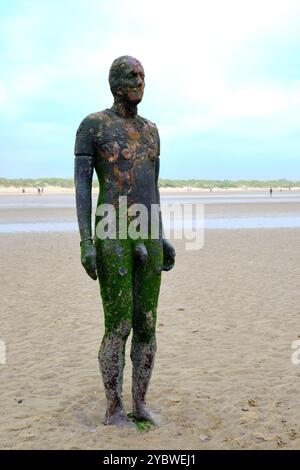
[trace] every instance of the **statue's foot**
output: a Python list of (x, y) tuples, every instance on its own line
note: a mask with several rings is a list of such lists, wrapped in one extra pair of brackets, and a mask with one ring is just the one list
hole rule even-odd
[(123, 408), (119, 408), (114, 411), (115, 412), (110, 412), (106, 411), (104, 422), (105, 425), (115, 425), (121, 427), (125, 427), (125, 426), (129, 428), (135, 429), (135, 425), (134, 424), (128, 417), (125, 412)]
[(153, 426), (158, 426), (158, 418), (148, 409), (147, 408), (145, 402), (141, 402), (139, 403), (134, 404), (133, 409), (133, 414), (137, 420), (146, 421), (150, 422)]

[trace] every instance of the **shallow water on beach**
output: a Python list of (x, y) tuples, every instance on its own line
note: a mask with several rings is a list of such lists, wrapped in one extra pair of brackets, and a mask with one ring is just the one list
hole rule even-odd
[[(246, 229), (257, 229), (262, 228), (266, 229), (275, 228), (300, 228), (300, 217), (288, 217), (239, 217), (217, 218), (204, 218), (204, 230), (219, 229), (227, 230)], [(0, 233), (41, 232), (73, 232), (78, 230), (77, 222), (56, 222), (42, 223), (38, 222), (36, 223), (0, 223)], [(183, 221), (179, 220), (171, 221), (171, 223), (164, 222), (164, 230), (184, 229), (182, 230), (189, 229), (195, 230), (201, 227), (203, 221), (197, 221), (193, 219)]]
[[(203, 225), (203, 221), (200, 217), (195, 220), (195, 212), (191, 212), (188, 216), (183, 209), (186, 204), (204, 204), (204, 230), (217, 229), (233, 230), (240, 229), (300, 228), (300, 192), (279, 192), (270, 197), (268, 193), (261, 193), (215, 194), (211, 193), (199, 194), (161, 195), (161, 202), (164, 227), (167, 232), (176, 229), (197, 229)], [(35, 232), (72, 232), (78, 230), (75, 213), (75, 199), (74, 194), (61, 195), (45, 194), (41, 196), (31, 194), (21, 195), (0, 195), (0, 233)], [(180, 214), (170, 219), (164, 215), (164, 207), (172, 205), (181, 206), (182, 221)], [(63, 221), (58, 215), (65, 208), (68, 214)], [(57, 209), (52, 219), (48, 218), (48, 209)], [(20, 214), (23, 214), (22, 209), (26, 209), (24, 219), (20, 219)], [(94, 195), (93, 199), (94, 209), (96, 206), (96, 198)], [(227, 210), (239, 207), (239, 211)], [(213, 213), (208, 208), (214, 208)], [(6, 218), (9, 213), (10, 218)]]

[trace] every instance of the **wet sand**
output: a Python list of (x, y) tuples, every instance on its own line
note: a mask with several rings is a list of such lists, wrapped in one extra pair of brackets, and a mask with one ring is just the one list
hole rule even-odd
[[(146, 433), (103, 426), (102, 421), (105, 409), (104, 393), (98, 367), (97, 355), (103, 332), (103, 315), (98, 285), (87, 277), (79, 262), (79, 238), (77, 233), (0, 234), (2, 276), (0, 289), (1, 299), (1, 321), (0, 338), (6, 342), (7, 364), (0, 366), (0, 449), (296, 449), (300, 449), (300, 419), (299, 392), (300, 366), (292, 363), (292, 342), (300, 338), (299, 315), (300, 229), (253, 229), (249, 230), (209, 230), (205, 232), (205, 244), (201, 251), (185, 251), (183, 241), (176, 241), (177, 265), (173, 271), (163, 274), (157, 329), (158, 348), (156, 363), (148, 395), (149, 406), (161, 417), (162, 425)], [(125, 407), (130, 411), (131, 366), (129, 355), (129, 337), (124, 384)], [(33, 217), (45, 214), (37, 209)], [(232, 214), (237, 208), (231, 206), (227, 211)]]
[[(148, 398), (149, 404), (161, 417), (163, 425), (144, 434), (103, 426), (102, 419), (105, 408), (104, 392), (98, 369), (97, 354), (103, 330), (102, 309), (98, 295), (98, 285), (86, 277), (79, 263), (78, 236), (74, 234), (27, 234), (1, 235), (1, 264), (4, 275), (1, 284), (1, 337), (7, 344), (7, 365), (0, 365), (1, 387), (0, 447), (20, 449), (55, 448), (131, 449), (300, 448), (299, 367), (291, 363), (291, 343), (300, 336), (299, 320), (300, 236), (299, 230), (208, 231), (204, 247), (200, 252), (184, 252), (182, 241), (177, 243), (177, 267), (173, 272), (164, 273), (158, 315), (158, 353)], [(125, 403), (130, 412), (130, 360), (127, 356), (124, 390)]]

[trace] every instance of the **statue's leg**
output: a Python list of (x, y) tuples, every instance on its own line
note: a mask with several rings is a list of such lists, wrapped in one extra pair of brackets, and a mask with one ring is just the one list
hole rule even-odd
[(133, 333), (131, 349), (131, 358), (133, 366), (132, 381), (133, 409), (133, 414), (140, 419), (144, 419), (156, 424), (154, 417), (146, 407), (146, 396), (154, 364), (156, 348), (156, 338), (155, 334), (157, 306), (161, 280), (161, 272), (163, 260), (163, 255), (161, 242), (157, 240), (145, 240), (144, 243), (147, 249), (148, 255), (148, 259), (147, 263), (144, 267), (137, 261), (134, 266), (133, 273), (133, 294), (134, 298), (133, 327)]
[(132, 294), (132, 261), (130, 249), (130, 243), (126, 240), (97, 240), (96, 244), (97, 250), (97, 260), (98, 274), (105, 318), (105, 332), (98, 356), (100, 369), (102, 375), (107, 401), (107, 408), (105, 416), (105, 424), (113, 424), (122, 425), (131, 423), (124, 409), (122, 393), (123, 373), (125, 362), (125, 349), (126, 341), (131, 330), (132, 324), (133, 301)]

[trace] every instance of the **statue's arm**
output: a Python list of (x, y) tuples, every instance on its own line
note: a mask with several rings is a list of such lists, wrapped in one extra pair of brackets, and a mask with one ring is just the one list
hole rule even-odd
[(87, 273), (91, 278), (95, 280), (97, 279), (96, 259), (96, 252), (92, 238), (91, 216), (92, 206), (92, 189), (93, 167), (93, 157), (89, 155), (75, 155), (75, 161), (74, 176), (75, 184), (76, 204), (77, 218), (81, 240), (80, 244), (81, 250), (81, 262)]
[(96, 251), (93, 243), (92, 234), (91, 216), (92, 208), (92, 184), (94, 165), (94, 158), (93, 135), (93, 130), (91, 118), (89, 116), (82, 121), (76, 135), (75, 150), (74, 179), (75, 183), (76, 208), (77, 217), (81, 241), (80, 243), (81, 251), (81, 262), (89, 276), (95, 280), (97, 279), (96, 260)]
[(77, 217), (81, 241), (92, 240), (91, 212), (92, 210), (92, 194), (93, 164), (93, 156), (87, 155), (76, 155), (75, 158), (74, 179), (75, 183), (76, 207)]
[(165, 237), (162, 221), (161, 209), (160, 204), (160, 195), (158, 182), (159, 180), (159, 173), (160, 161), (159, 156), (156, 160), (155, 172), (156, 198), (156, 202), (158, 206), (159, 212), (159, 220), (160, 230), (162, 235), (163, 251), (163, 271), (167, 271), (171, 270), (174, 266), (176, 253), (174, 248), (172, 245)]

